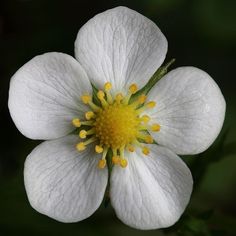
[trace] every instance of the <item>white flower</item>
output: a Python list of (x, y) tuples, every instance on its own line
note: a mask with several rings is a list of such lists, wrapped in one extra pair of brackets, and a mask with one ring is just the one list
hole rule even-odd
[[(18, 70), (11, 80), (9, 95), (9, 107), (11, 115), (18, 129), (27, 137), (33, 139), (47, 140), (34, 149), (25, 162), (24, 177), (27, 194), (32, 207), (38, 211), (61, 222), (76, 222), (89, 217), (101, 205), (108, 180), (108, 170), (105, 158), (109, 148), (113, 154), (113, 167), (110, 178), (110, 194), (111, 202), (119, 219), (130, 226), (141, 229), (150, 229), (167, 227), (175, 223), (180, 217), (189, 201), (192, 189), (192, 177), (188, 168), (176, 154), (196, 154), (204, 151), (211, 145), (221, 130), (225, 113), (225, 101), (219, 88), (208, 74), (194, 67), (182, 67), (169, 72), (154, 86), (148, 96), (142, 95), (131, 103), (130, 98), (138, 89), (144, 86), (159, 66), (163, 63), (167, 50), (167, 42), (160, 30), (153, 22), (136, 12), (124, 7), (117, 7), (97, 15), (86, 23), (79, 31), (75, 44), (76, 60), (68, 55), (60, 53), (48, 53), (35, 57)], [(91, 82), (100, 90), (97, 95), (101, 102), (100, 108), (91, 101), (92, 88)], [(81, 126), (80, 134), (71, 134), (74, 129)], [(154, 138), (159, 145), (152, 144)]]

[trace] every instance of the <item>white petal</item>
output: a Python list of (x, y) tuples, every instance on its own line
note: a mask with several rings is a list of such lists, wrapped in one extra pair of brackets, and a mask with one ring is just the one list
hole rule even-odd
[(117, 165), (113, 169), (111, 177), (111, 202), (119, 219), (129, 226), (140, 229), (154, 229), (166, 227), (173, 225), (180, 217), (189, 201), (192, 189), (192, 177), (188, 168), (178, 156), (166, 148), (155, 145), (149, 145), (151, 149), (149, 156), (144, 156), (141, 152), (126, 155), (128, 162), (128, 166), (123, 169)]
[(75, 44), (75, 53), (76, 57), (85, 69), (93, 83), (100, 87), (101, 87), (108, 81), (114, 84), (115, 91), (121, 91), (127, 86), (133, 83), (137, 83), (141, 88), (148, 81), (153, 74), (164, 61), (167, 50), (167, 40), (158, 27), (150, 20), (137, 12), (125, 7), (117, 7), (99, 14), (94, 17), (85, 24), (79, 31)]
[(91, 85), (85, 72), (80, 65), (75, 59), (68, 55), (60, 53), (48, 53), (35, 57), (19, 69), (15, 74), (11, 80), (9, 94), (9, 109), (13, 120), (20, 131), (26, 136), (32, 139), (51, 139), (60, 137), (65, 135), (72, 131), (74, 128), (71, 123), (72, 119), (82, 115), (82, 111), (85, 110), (85, 106), (80, 102), (80, 96), (84, 93), (92, 91)]
[(24, 173), (25, 186), (29, 201), (33, 208), (43, 214), (62, 222), (74, 222), (82, 220), (94, 213), (101, 203), (103, 198), (107, 183), (108, 177), (108, 173), (107, 168), (101, 170), (97, 168), (98, 158), (93, 149), (89, 148), (82, 152), (76, 152), (75, 145), (78, 140), (77, 136), (71, 135), (56, 140), (44, 142), (33, 150), (31, 154), (26, 159)]
[(152, 100), (156, 101), (157, 105), (154, 109), (150, 110), (149, 114), (153, 118), (152, 122), (156, 122), (160, 124), (161, 128), (160, 132), (151, 132), (152, 135), (158, 143), (167, 147), (179, 154), (196, 154), (204, 151), (212, 144), (218, 135), (222, 127), (225, 115), (225, 100), (219, 88), (212, 78), (208, 74), (201, 70), (193, 67), (181, 67), (170, 72), (159, 81), (152, 89), (148, 97)]

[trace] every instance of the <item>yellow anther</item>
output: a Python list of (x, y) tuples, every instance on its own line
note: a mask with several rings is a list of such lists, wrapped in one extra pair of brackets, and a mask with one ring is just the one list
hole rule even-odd
[(135, 150), (134, 146), (130, 145), (128, 147), (128, 151), (130, 152), (134, 152)]
[(142, 150), (143, 154), (148, 155), (150, 152), (149, 148), (145, 146), (142, 148)]
[(79, 151), (81, 151), (85, 150), (86, 146), (85, 146), (84, 142), (81, 142), (76, 145), (76, 149)]
[(98, 90), (97, 97), (100, 99), (98, 100), (103, 100), (105, 96), (105, 94), (101, 89), (99, 92)]
[(129, 162), (125, 159), (121, 159), (119, 164), (121, 164), (119, 165), (123, 168), (127, 167), (128, 163)]
[(112, 84), (110, 82), (106, 82), (104, 86), (104, 90), (106, 91), (110, 91), (112, 87)]
[(138, 102), (139, 104), (143, 104), (146, 100), (147, 99), (146, 95), (142, 94), (142, 95), (138, 97)]
[(106, 159), (100, 159), (98, 163), (98, 168), (103, 169), (106, 165)]
[(87, 131), (85, 130), (81, 130), (79, 134), (79, 137), (83, 139), (86, 138), (87, 134)]
[(120, 157), (118, 156), (113, 156), (112, 159), (112, 163), (115, 164), (120, 164)]
[(148, 123), (150, 121), (150, 117), (147, 115), (143, 115), (141, 118), (144, 123)]
[(115, 98), (116, 102), (119, 103), (120, 103), (120, 101), (124, 98), (122, 93), (118, 93)]
[(139, 87), (135, 84), (133, 84), (129, 87), (129, 91), (131, 94), (135, 94), (137, 92), (138, 88)]
[(95, 115), (94, 112), (90, 111), (89, 111), (85, 113), (85, 116), (87, 120), (88, 120), (92, 119)]
[(103, 152), (103, 148), (101, 146), (97, 145), (95, 147), (95, 151), (98, 153), (102, 153)]
[(145, 142), (150, 144), (153, 143), (153, 139), (152, 136), (148, 135), (145, 137)]
[(88, 104), (90, 102), (91, 102), (92, 99), (90, 95), (85, 95), (81, 96), (81, 98), (83, 102), (83, 103)]
[(151, 101), (146, 104), (146, 105), (148, 108), (152, 108), (155, 107), (156, 103), (155, 101)]
[(75, 117), (72, 121), (72, 124), (76, 127), (80, 127), (81, 125), (80, 119), (76, 118)]
[(159, 124), (154, 124), (151, 126), (151, 130), (155, 132), (156, 132), (160, 131), (160, 127), (161, 128)]

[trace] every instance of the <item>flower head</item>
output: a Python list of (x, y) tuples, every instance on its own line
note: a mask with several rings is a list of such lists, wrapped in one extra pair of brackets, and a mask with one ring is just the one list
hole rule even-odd
[[(79, 31), (75, 44), (76, 60), (70, 56), (62, 53), (48, 53), (35, 57), (18, 70), (11, 80), (9, 95), (9, 108), (11, 116), (17, 127), (25, 136), (34, 139), (48, 140), (37, 146), (27, 158), (24, 171), (25, 186), (30, 203), (38, 211), (61, 222), (76, 222), (89, 217), (101, 204), (108, 181), (108, 174), (110, 170), (110, 198), (117, 215), (124, 223), (139, 229), (150, 229), (167, 227), (175, 223), (180, 217), (189, 201), (192, 189), (192, 177), (188, 168), (176, 154), (197, 154), (207, 149), (213, 142), (219, 133), (223, 124), (225, 111), (225, 101), (218, 86), (208, 74), (194, 67), (180, 67), (166, 74), (151, 90), (148, 94), (137, 93), (147, 82), (164, 60), (167, 50), (167, 40), (156, 25), (150, 20), (136, 12), (125, 7), (118, 7), (97, 15), (86, 23)], [(108, 170), (108, 162), (112, 163), (112, 168)], [(98, 89), (95, 95), (93, 86)]]

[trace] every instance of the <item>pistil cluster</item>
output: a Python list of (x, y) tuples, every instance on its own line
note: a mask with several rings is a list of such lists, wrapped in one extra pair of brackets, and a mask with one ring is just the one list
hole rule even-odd
[(101, 90), (97, 92), (97, 97), (100, 101), (100, 105), (96, 105), (93, 101), (91, 95), (85, 93), (81, 98), (83, 103), (89, 106), (90, 110), (85, 113), (85, 120), (81, 120), (78, 118), (74, 118), (72, 122), (75, 127), (82, 127), (78, 136), (86, 141), (81, 142), (76, 145), (77, 150), (81, 151), (85, 150), (86, 146), (96, 141), (95, 152), (101, 154), (101, 158), (98, 163), (98, 167), (102, 169), (107, 165), (106, 157), (109, 149), (112, 149), (112, 163), (119, 165), (124, 168), (128, 163), (125, 157), (125, 151), (134, 152), (136, 148), (141, 148), (144, 155), (149, 155), (149, 149), (144, 143), (153, 144), (153, 139), (148, 131), (153, 131), (158, 132), (160, 129), (160, 125), (155, 123), (150, 125), (150, 118), (148, 115), (144, 114), (146, 109), (151, 109), (155, 107), (156, 103), (153, 101), (146, 102), (147, 98), (145, 94), (138, 96), (134, 101), (130, 102), (131, 96), (137, 92), (138, 88), (136, 84), (132, 84), (129, 88), (128, 92), (125, 97), (122, 93), (119, 93), (114, 96), (111, 95), (112, 84), (108, 82), (104, 86), (104, 91)]

